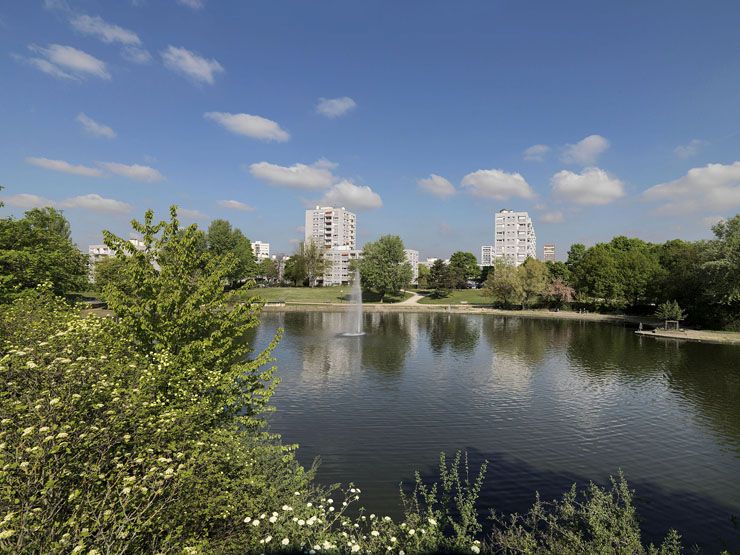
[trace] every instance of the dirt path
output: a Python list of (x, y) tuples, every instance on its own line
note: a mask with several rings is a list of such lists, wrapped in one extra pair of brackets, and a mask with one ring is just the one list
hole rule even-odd
[(411, 292), (413, 296), (401, 302), (395, 304), (404, 305), (413, 305), (418, 304), (419, 300), (423, 298), (424, 298), (424, 296), (419, 294), (416, 292)]

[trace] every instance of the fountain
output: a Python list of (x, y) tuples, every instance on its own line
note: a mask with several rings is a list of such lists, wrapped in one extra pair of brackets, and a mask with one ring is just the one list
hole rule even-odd
[(350, 297), (350, 306), (347, 317), (347, 331), (341, 335), (348, 336), (361, 336), (365, 334), (362, 330), (363, 324), (362, 299), (362, 295), (359, 270), (355, 270)]

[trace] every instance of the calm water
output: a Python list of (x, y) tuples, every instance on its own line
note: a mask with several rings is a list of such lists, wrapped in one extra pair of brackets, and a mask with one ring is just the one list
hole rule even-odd
[(264, 313), (256, 344), (265, 345), (276, 328), (283, 327), (286, 333), (276, 352), (278, 374), (283, 380), (274, 398), (273, 428), (288, 442), (300, 444), (299, 457), (307, 465), (317, 456), (322, 460), (318, 478), (325, 483), (354, 481), (363, 491), (363, 504), (371, 511), (398, 515), (398, 482), (412, 482), (415, 469), (434, 477), (440, 451), (467, 450), (476, 466), (483, 458), (491, 461), (482, 502), (501, 511), (523, 511), (531, 505), (536, 490), (547, 500), (558, 496), (573, 483), (601, 482), (622, 469), (636, 491), (644, 529), (650, 539), (661, 537), (671, 524), (680, 530), (689, 544), (697, 543), (713, 553), (723, 546), (740, 550), (740, 530), (732, 526), (731, 515), (740, 515), (740, 348), (638, 338), (631, 330), (613, 325), (450, 314), (365, 314), (366, 337), (338, 337), (346, 326), (344, 313)]

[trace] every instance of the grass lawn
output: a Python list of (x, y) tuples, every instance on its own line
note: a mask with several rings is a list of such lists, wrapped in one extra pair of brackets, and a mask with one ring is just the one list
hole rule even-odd
[(489, 305), (493, 304), (493, 299), (483, 295), (483, 291), (475, 289), (466, 289), (462, 290), (453, 290), (448, 296), (441, 298), (434, 298), (426, 297), (418, 302), (421, 304), (432, 304), (455, 305), (459, 304), (482, 305)]
[[(313, 288), (303, 287), (274, 287), (256, 288), (243, 292), (242, 295), (247, 296), (257, 296), (268, 302), (283, 301), (287, 303), (344, 303), (349, 302), (349, 296), (351, 289), (349, 286), (334, 286), (330, 287), (317, 287)], [(401, 297), (386, 297), (383, 302), (398, 302), (410, 297), (412, 294), (406, 294)], [(363, 302), (372, 303), (378, 302), (377, 298), (366, 292), (363, 296)]]

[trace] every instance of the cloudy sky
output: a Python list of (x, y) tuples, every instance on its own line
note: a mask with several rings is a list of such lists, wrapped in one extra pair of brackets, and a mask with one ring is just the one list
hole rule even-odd
[(179, 204), (184, 220), (206, 226), (212, 218), (228, 218), (252, 239), (271, 242), (273, 252), (291, 252), (302, 233), (304, 207), (317, 203), (347, 206), (357, 211), (360, 245), (385, 233), (398, 234), (423, 256), (447, 256), (458, 248), (475, 252), (492, 241), (493, 211), (504, 208), (528, 210), (534, 219), (539, 243), (555, 242), (561, 258), (572, 242), (594, 243), (620, 233), (655, 241), (709, 237), (712, 222), (740, 211), (740, 7), (738, 0), (630, 2), (469, 0), (348, 2), (344, 0), (27, 0), (0, 4), (0, 179), (3, 216), (48, 203), (65, 210), (79, 246), (100, 242), (103, 227), (126, 235), (129, 221), (150, 207), (163, 216), (171, 203)]

